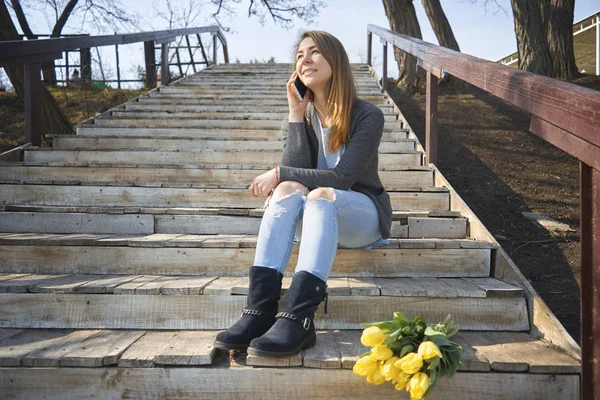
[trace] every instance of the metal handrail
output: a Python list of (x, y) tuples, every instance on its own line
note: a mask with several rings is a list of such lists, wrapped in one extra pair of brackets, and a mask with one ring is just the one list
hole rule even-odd
[[(83, 58), (88, 57), (87, 63), (91, 65), (89, 48), (143, 42), (146, 55), (146, 68), (147, 82), (156, 82), (156, 70), (154, 62), (154, 50), (155, 44), (161, 44), (161, 85), (169, 85), (168, 60), (169, 43), (175, 41), (177, 37), (205, 33), (211, 33), (213, 37), (213, 63), (217, 64), (217, 40), (221, 42), (223, 50), (224, 62), (229, 64), (229, 58), (226, 38), (218, 26), (201, 27), (124, 34), (52, 38), (48, 39), (22, 40), (0, 42), (0, 66), (17, 64), (24, 65), (24, 78), (25, 97), (24, 101), (25, 115), (25, 143), (29, 143), (35, 146), (41, 146), (42, 129), (41, 106), (41, 94), (42, 84), (40, 75), (42, 62), (62, 58), (62, 53), (79, 49)], [(88, 71), (90, 80), (92, 73)]]
[(435, 164), (437, 157), (437, 93), (438, 79), (443, 71), (473, 85), (530, 113), (531, 117), (529, 131), (577, 158), (580, 162), (581, 275), (580, 295), (581, 303), (581, 332), (580, 339), (582, 362), (580, 393), (581, 399), (591, 399), (600, 398), (600, 369), (597, 364), (600, 359), (600, 280), (600, 92), (532, 73), (519, 70), (448, 49), (374, 25), (369, 24), (367, 28), (368, 44), (367, 58), (370, 66), (372, 53), (372, 34), (379, 36), (384, 50), (384, 61), (382, 81), (385, 89), (387, 70), (387, 43), (391, 44), (397, 48), (416, 57), (420, 67), (426, 70), (427, 80), (426, 109), (426, 150), (428, 162)]

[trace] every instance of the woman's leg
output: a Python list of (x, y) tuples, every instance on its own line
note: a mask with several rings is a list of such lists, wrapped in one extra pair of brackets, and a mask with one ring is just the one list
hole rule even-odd
[(273, 325), (278, 308), (278, 301), (280, 297), (283, 270), (288, 262), (291, 250), (297, 217), (303, 208), (305, 195), (308, 191), (305, 187), (295, 182), (284, 182), (275, 189), (270, 204), (262, 219), (254, 265), (249, 270), (249, 288), (246, 305), (239, 320), (227, 330), (219, 333), (216, 338), (213, 345), (217, 348), (225, 350), (237, 350), (242, 351), (246, 349), (251, 340), (262, 335)]
[(296, 227), (296, 223), (302, 214), (306, 197), (309, 191), (305, 186), (297, 182), (287, 181), (278, 185), (274, 191), (268, 207), (265, 211), (262, 219), (257, 242), (254, 265), (276, 269), (279, 273), (283, 273), (291, 255)]
[(319, 188), (309, 193), (303, 216), (303, 229), (298, 262), (292, 282), (285, 296), (282, 311), (276, 315), (277, 321), (265, 334), (251, 341), (248, 350), (249, 354), (259, 356), (286, 357), (295, 354), (301, 350), (314, 346), (316, 342), (316, 334), (313, 318), (319, 305), (326, 297), (326, 282), (334, 260), (338, 242), (338, 224), (346, 243), (362, 247), (372, 243), (380, 238), (378, 215), (374, 204), (368, 197), (357, 192), (339, 190), (328, 188)]
[(381, 237), (379, 226), (379, 219), (377, 210), (372, 200), (364, 194), (354, 191), (347, 191), (330, 188), (318, 188), (308, 194), (302, 221), (302, 235), (296, 272), (306, 271), (326, 281), (332, 268), (338, 245), (349, 248), (358, 248), (367, 246), (376, 241)]

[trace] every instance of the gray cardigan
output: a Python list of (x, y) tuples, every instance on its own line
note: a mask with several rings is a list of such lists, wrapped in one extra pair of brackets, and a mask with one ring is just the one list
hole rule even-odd
[(283, 121), (281, 132), (285, 141), (279, 179), (281, 181), (297, 181), (311, 190), (320, 187), (330, 187), (342, 190), (351, 189), (365, 194), (373, 201), (378, 211), (381, 235), (385, 239), (389, 238), (392, 219), (392, 210), (390, 198), (383, 186), (378, 174), (378, 150), (384, 126), (384, 117), (382, 111), (377, 106), (362, 99), (356, 99), (351, 114), (350, 135), (349, 140), (341, 157), (336, 167), (332, 169), (317, 170), (318, 150), (318, 140), (316, 134), (318, 130), (318, 120), (313, 104), (309, 103), (307, 110), (307, 119), (303, 122), (289, 123), (287, 119)]

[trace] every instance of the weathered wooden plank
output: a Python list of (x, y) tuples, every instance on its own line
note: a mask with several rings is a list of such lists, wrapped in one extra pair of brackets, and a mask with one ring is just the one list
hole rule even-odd
[(494, 278), (478, 278), (474, 279), (468, 278), (463, 279), (476, 285), (485, 290), (488, 297), (495, 296), (503, 297), (506, 296), (523, 296), (523, 290), (518, 287)]
[(181, 366), (188, 365), (211, 365), (216, 349), (212, 346), (218, 332), (214, 331), (193, 331), (191, 332), (180, 332), (173, 338), (169, 341), (168, 345), (158, 352), (154, 360), (155, 364), (166, 365), (177, 365)]
[[(251, 248), (183, 248), (179, 247), (159, 248), (148, 248), (96, 246), (20, 246), (21, 253), (16, 253), (13, 246), (0, 245), (0, 271), (8, 270), (15, 273), (32, 273), (51, 272), (57, 274), (89, 271), (98, 274), (198, 275), (234, 275), (244, 273), (253, 262), (255, 250)], [(396, 249), (387, 247), (374, 249), (368, 251), (360, 250), (338, 249), (331, 276), (358, 277), (376, 276), (397, 277), (424, 276), (459, 277), (489, 276), (490, 249)], [(289, 265), (296, 265), (299, 245), (294, 245)]]
[(248, 294), (248, 278), (242, 277), (220, 277), (215, 280), (213, 280), (204, 288), (203, 295), (221, 295), (244, 294)]
[(25, 276), (28, 274), (17, 274), (7, 273), (3, 273), (1, 274), (0, 275), (0, 282), (5, 281), (12, 280), (10, 279), (20, 278)]
[(428, 297), (458, 297), (458, 292), (448, 285), (443, 281), (436, 278), (414, 278), (415, 283), (419, 285), (424, 288)]
[(382, 296), (399, 296), (403, 297), (426, 296), (428, 291), (416, 280), (412, 278), (401, 279), (381, 278), (374, 278), (373, 281), (378, 286)]
[(250, 234), (257, 235), (260, 227), (261, 219), (254, 217), (220, 216), (190, 215), (167, 215), (156, 217), (156, 233), (171, 233), (175, 232), (180, 233), (201, 235), (210, 234)]
[(33, 284), (28, 288), (30, 292), (37, 293), (74, 293), (77, 287), (101, 277), (100, 275), (92, 275), (76, 274), (74, 275), (57, 277), (56, 279), (51, 280), (47, 280)]
[[(213, 168), (209, 166), (200, 168), (159, 168), (151, 167), (147, 168), (139, 167), (104, 167), (100, 168), (92, 167), (26, 166), (9, 166), (0, 167), (0, 181), (8, 183), (46, 183), (55, 181), (59, 179), (78, 179), (82, 184), (89, 185), (110, 182), (124, 186), (131, 184), (141, 186), (148, 183), (179, 184), (190, 183), (193, 187), (210, 188), (247, 188), (260, 171), (254, 170), (230, 169)], [(386, 189), (393, 190), (405, 187), (431, 187), (433, 183), (433, 172), (429, 170), (402, 170), (398, 171), (379, 171), (380, 178)], [(139, 139), (145, 141), (150, 139)], [(193, 140), (197, 142), (203, 141)]]
[(167, 295), (198, 295), (203, 294), (204, 288), (214, 280), (219, 278), (213, 277), (184, 277), (179, 279), (169, 281), (160, 288), (160, 293)]
[[(529, 370), (529, 365), (522, 355), (513, 348), (503, 344), (507, 339), (512, 341), (522, 339), (522, 337), (516, 336), (508, 337), (501, 332), (496, 332), (492, 333), (486, 332), (480, 332), (479, 335), (466, 337), (469, 345), (478, 352), (490, 362), (490, 368), (493, 370), (507, 372), (525, 372)], [(502, 334), (503, 339), (499, 339)]]
[(246, 237), (246, 235), (222, 235), (220, 234), (215, 237), (209, 238), (202, 242), (200, 246), (203, 248), (240, 248), (240, 241)]
[(317, 344), (311, 349), (304, 350), (303, 359), (303, 365), (309, 368), (332, 369), (340, 369), (342, 364), (341, 359), (340, 352), (338, 348), (338, 338), (337, 333), (340, 331), (319, 331), (317, 334)]
[(34, 286), (37, 284), (43, 284), (46, 282), (52, 281), (63, 275), (49, 275), (27, 274), (17, 278), (0, 282), (0, 293), (24, 293), (28, 292), (30, 287)]
[[(246, 296), (218, 295), (207, 295), (208, 285), (203, 296), (120, 295), (117, 302), (113, 296), (77, 294), (0, 294), (0, 306), (3, 310), (3, 317), (0, 321), (0, 328), (29, 327), (93, 329), (226, 329), (235, 322), (246, 303)], [(321, 308), (316, 315), (315, 324), (318, 329), (361, 329), (361, 323), (388, 319), (395, 311), (404, 310), (408, 317), (420, 315), (428, 321), (442, 321), (448, 313), (466, 330), (492, 330), (523, 331), (529, 329), (525, 299), (521, 297), (491, 298), (443, 298), (376, 296), (330, 296), (328, 303), (328, 314), (323, 314)], [(221, 291), (232, 291), (230, 287)]]
[(293, 356), (277, 358), (271, 357), (264, 357), (252, 355), (248, 355), (246, 359), (246, 364), (250, 366), (261, 367), (275, 367), (279, 368), (292, 367), (297, 367), (302, 366), (302, 353), (299, 353)]
[(350, 289), (351, 295), (358, 296), (378, 296), (381, 294), (379, 288), (375, 282), (373, 278), (348, 278), (348, 284)]
[(448, 287), (456, 292), (458, 297), (486, 297), (486, 292), (482, 289), (475, 285), (469, 282), (460, 279), (438, 278), (438, 280), (444, 283)]
[(85, 233), (108, 234), (116, 233), (137, 234), (148, 234), (154, 232), (154, 221), (152, 215), (137, 215), (133, 214), (125, 215), (90, 214), (75, 213), (71, 214), (59, 213), (4, 212), (0, 214), (0, 225), (3, 231), (10, 232), (62, 233)]
[(22, 365), (30, 367), (59, 367), (59, 362), (61, 357), (73, 350), (83, 342), (103, 332), (99, 330), (78, 330), (72, 332), (57, 339), (42, 348), (33, 351), (22, 358)]
[(118, 360), (125, 350), (143, 335), (146, 331), (128, 331), (104, 330), (75, 346), (60, 358), (59, 363), (60, 367), (98, 367), (116, 365)]
[(128, 246), (135, 247), (148, 247), (152, 248), (157, 247), (166, 247), (168, 242), (182, 235), (180, 234), (162, 234), (158, 233), (156, 234), (151, 234), (147, 236), (133, 238), (128, 241)]
[(20, 329), (15, 328), (11, 329), (0, 329), (0, 342), (6, 339), (21, 333), (25, 331), (24, 329)]
[(337, 343), (337, 347), (340, 354), (340, 358), (343, 369), (352, 369), (360, 355), (370, 350), (370, 348), (362, 345), (360, 341), (362, 330), (341, 330), (336, 333)]
[[(268, 400), (303, 398), (342, 400), (363, 398), (386, 399), (398, 397), (398, 392), (391, 383), (373, 386), (348, 371), (299, 368), (275, 371), (269, 368), (205, 368), (199, 373), (198, 368), (172, 368), (167, 371), (157, 368), (113, 369), (93, 368), (36, 369), (36, 379), (32, 380), (30, 372), (22, 368), (5, 368), (0, 376), (0, 386), (6, 388), (5, 395), (9, 398), (17, 400), (44, 398), (51, 400), (62, 400), (66, 398), (80, 400), (92, 398), (103, 400), (136, 397), (151, 400), (177, 400), (258, 398)], [(451, 379), (440, 379), (431, 400), (450, 399), (477, 400), (483, 399), (498, 400), (508, 398), (514, 399), (545, 400), (550, 399), (575, 400), (579, 399), (579, 375), (533, 375), (513, 373), (477, 373), (461, 372)]]
[(327, 281), (327, 291), (329, 295), (334, 296), (350, 296), (351, 292), (348, 280), (348, 278), (343, 277), (341, 278), (329, 278)]
[(162, 276), (157, 279), (149, 281), (135, 288), (135, 295), (157, 295), (161, 293), (161, 288), (168, 284), (172, 286), (176, 285), (176, 281), (182, 277), (170, 276)]
[(131, 295), (136, 293), (136, 289), (150, 282), (157, 280), (162, 277), (156, 275), (147, 275), (143, 276), (139, 276), (126, 283), (119, 285), (113, 289), (113, 294), (127, 294)]
[(491, 369), (489, 360), (483, 356), (481, 352), (471, 346), (469, 343), (470, 332), (461, 331), (452, 338), (452, 340), (458, 343), (462, 348), (462, 353), (461, 358), (462, 368), (461, 366), (458, 371), (489, 372)]
[(74, 292), (78, 293), (99, 294), (103, 294), (114, 293), (114, 289), (118, 286), (129, 282), (140, 277), (139, 275), (108, 275), (106, 276), (102, 276), (91, 281), (83, 284), (74, 288)]
[[(55, 341), (71, 333), (73, 330), (28, 330), (7, 338), (0, 343), (0, 367), (21, 366), (21, 361), (25, 356), (34, 351), (49, 346)], [(7, 387), (1, 384), (0, 387)], [(0, 380), (2, 375), (0, 373)]]
[(467, 220), (463, 218), (414, 218), (408, 217), (408, 237), (413, 238), (445, 238), (458, 239), (466, 237), (467, 227)]
[(143, 368), (151, 368), (155, 366), (154, 360), (157, 354), (165, 348), (180, 332), (169, 332), (152, 331), (148, 332), (128, 347), (118, 360), (118, 367)]

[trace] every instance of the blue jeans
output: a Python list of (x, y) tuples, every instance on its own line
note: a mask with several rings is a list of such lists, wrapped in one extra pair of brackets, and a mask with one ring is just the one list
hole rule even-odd
[(266, 209), (261, 222), (253, 265), (273, 268), (283, 273), (289, 261), (295, 239), (300, 241), (299, 255), (295, 272), (307, 271), (326, 282), (332, 268), (338, 245), (347, 248), (371, 248), (373, 244), (388, 243), (381, 236), (377, 209), (371, 199), (360, 192), (330, 188), (333, 193), (334, 201), (323, 198), (310, 200), (299, 190), (274, 202)]

